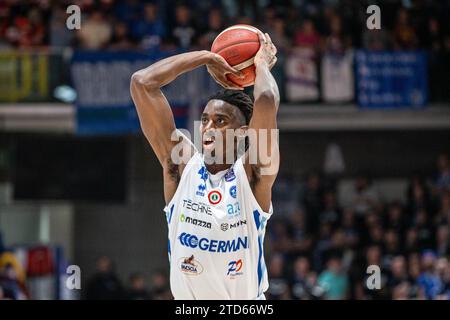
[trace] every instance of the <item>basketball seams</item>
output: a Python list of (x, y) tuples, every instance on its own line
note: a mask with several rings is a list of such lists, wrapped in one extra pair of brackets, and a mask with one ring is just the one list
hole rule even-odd
[(215, 53), (218, 54), (225, 49), (233, 47), (237, 45), (239, 45), (249, 43), (259, 43), (259, 41), (243, 41), (245, 42), (240, 42), (229, 45), (231, 44), (229, 44), (222, 46), (223, 47), (219, 49), (221, 50), (216, 50)]

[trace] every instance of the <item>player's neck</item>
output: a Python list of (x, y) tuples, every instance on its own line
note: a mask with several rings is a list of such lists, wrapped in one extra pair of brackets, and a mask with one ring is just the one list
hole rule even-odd
[(231, 164), (205, 164), (206, 168), (207, 169), (209, 173), (213, 174), (213, 175), (221, 171), (229, 169), (231, 166)]

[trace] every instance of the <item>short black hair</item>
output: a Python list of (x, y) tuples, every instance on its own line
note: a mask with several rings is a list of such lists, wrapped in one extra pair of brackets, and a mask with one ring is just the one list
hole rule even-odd
[(252, 116), (253, 110), (253, 101), (248, 94), (240, 90), (222, 89), (209, 97), (208, 101), (215, 99), (224, 101), (238, 108), (243, 114), (245, 118), (246, 125), (248, 125)]

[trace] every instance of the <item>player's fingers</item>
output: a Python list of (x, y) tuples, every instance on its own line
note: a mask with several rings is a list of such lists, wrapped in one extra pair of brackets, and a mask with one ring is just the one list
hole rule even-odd
[(277, 61), (277, 57), (275, 56), (274, 56), (269, 65), (269, 69), (270, 69), (275, 65)]
[(265, 45), (267, 42), (267, 41), (264, 34), (262, 32), (258, 31), (258, 35), (260, 42), (261, 45)]
[(220, 79), (222, 83), (223, 83), (228, 87), (226, 88), (237, 90), (243, 90), (243, 88), (229, 80), (225, 75), (224, 77)]

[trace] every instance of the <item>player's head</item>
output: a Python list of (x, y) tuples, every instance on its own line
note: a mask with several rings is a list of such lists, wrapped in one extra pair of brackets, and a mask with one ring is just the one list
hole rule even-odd
[[(205, 157), (211, 156), (217, 159), (222, 159), (222, 163), (225, 163), (226, 159), (225, 155), (230, 152), (237, 154), (238, 139), (245, 143), (244, 139), (253, 111), (253, 101), (247, 94), (239, 90), (235, 90), (225, 89), (218, 92), (211, 96), (201, 116), (200, 133), (202, 137), (202, 146)], [(227, 130), (231, 130), (234, 135), (233, 141), (227, 141)], [(218, 143), (218, 138), (222, 139), (222, 146)]]

